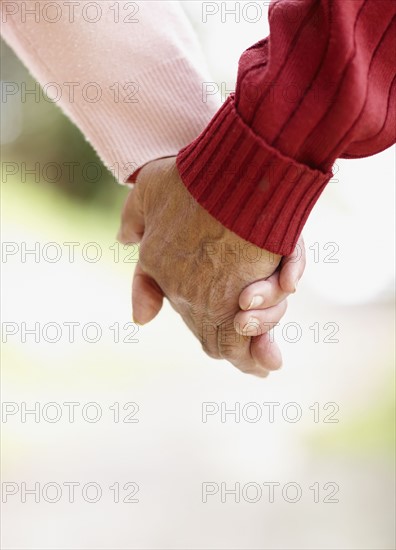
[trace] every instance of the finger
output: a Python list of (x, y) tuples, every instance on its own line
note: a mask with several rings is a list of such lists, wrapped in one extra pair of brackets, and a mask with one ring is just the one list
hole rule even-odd
[(241, 371), (248, 374), (252, 374), (259, 377), (267, 377), (270, 372), (279, 369), (282, 365), (282, 358), (280, 350), (278, 346), (271, 335), (268, 332), (259, 336), (250, 339), (246, 342), (247, 346), (239, 349), (237, 353), (233, 353), (229, 355), (228, 360)]
[(278, 370), (282, 365), (282, 356), (279, 348), (277, 344), (273, 339), (273, 335), (268, 332), (262, 335), (251, 339), (250, 348), (251, 355), (254, 360), (260, 367), (269, 371)]
[(292, 254), (283, 258), (279, 267), (270, 277), (264, 280), (257, 281), (246, 287), (241, 293), (239, 299), (239, 306), (242, 310), (265, 309), (277, 305), (282, 301), (290, 294), (295, 292), (298, 282), (302, 276), (306, 265), (306, 256), (303, 238), (301, 237), (296, 246)]
[(274, 370), (281, 365), (281, 357), (276, 345), (272, 345), (271, 349), (267, 349), (265, 345), (265, 340), (260, 343), (259, 338), (264, 338), (266, 334), (257, 338), (252, 338), (238, 334), (234, 330), (232, 317), (223, 323), (218, 327), (217, 340), (217, 353), (210, 353), (213, 357), (222, 358), (227, 360), (244, 373), (251, 374), (260, 377), (264, 377), (268, 376), (270, 370)]
[(233, 324), (233, 316), (231, 316), (219, 325), (214, 326), (216, 330), (206, 331), (206, 336), (202, 342), (204, 351), (210, 356), (219, 359), (225, 359), (231, 363), (240, 370), (245, 373), (253, 374), (257, 376), (264, 377), (268, 375), (268, 371), (255, 362), (250, 353), (250, 338), (236, 333)]
[(287, 293), (293, 293), (296, 291), (297, 285), (303, 274), (306, 264), (306, 253), (303, 239), (301, 236), (292, 254), (283, 258), (280, 265), (279, 284), (283, 291)]
[(287, 306), (287, 301), (283, 300), (280, 304), (263, 310), (241, 311), (237, 313), (234, 319), (234, 328), (239, 334), (247, 336), (258, 336), (267, 332), (279, 323), (280, 320), (286, 312)]
[(121, 216), (121, 226), (118, 233), (117, 238), (120, 242), (124, 244), (140, 242), (144, 232), (143, 202), (140, 197), (140, 186), (137, 184), (129, 193), (125, 202)]
[(268, 279), (257, 281), (251, 284), (242, 291), (239, 298), (239, 306), (242, 310), (246, 311), (269, 308), (278, 304), (287, 298), (288, 293), (283, 290), (280, 285), (279, 278), (280, 273), (277, 269)]
[(142, 325), (147, 323), (153, 319), (158, 313), (161, 310), (164, 296), (162, 291), (155, 281), (143, 271), (139, 263), (138, 262), (134, 274), (132, 288), (132, 302), (133, 318), (134, 322)]
[(266, 359), (265, 361), (261, 358), (258, 360), (252, 356), (248, 346), (246, 353), (237, 357), (233, 357), (227, 358), (232, 364), (242, 372), (246, 374), (250, 374), (262, 378), (268, 377), (270, 371), (265, 367)]

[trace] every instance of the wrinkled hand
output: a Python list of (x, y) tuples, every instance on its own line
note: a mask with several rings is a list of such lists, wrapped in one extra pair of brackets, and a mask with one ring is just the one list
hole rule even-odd
[(140, 242), (140, 253), (133, 280), (132, 301), (135, 321), (144, 324), (154, 318), (161, 309), (164, 295), (200, 341), (205, 352), (212, 357), (227, 359), (242, 371), (262, 376), (281, 366), (281, 355), (276, 343), (270, 341), (268, 332), (280, 319), (286, 311), (286, 295), (294, 291), (305, 265), (305, 256), (302, 241), (298, 247), (300, 258), (297, 262), (296, 255), (284, 258), (254, 246), (228, 230), (195, 201), (180, 180), (174, 157), (151, 162), (141, 170), (135, 186), (127, 197), (122, 216), (122, 222), (118, 237), (124, 244)]

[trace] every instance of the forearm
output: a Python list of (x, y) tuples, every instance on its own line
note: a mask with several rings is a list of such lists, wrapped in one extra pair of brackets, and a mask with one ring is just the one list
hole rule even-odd
[[(60, 91), (58, 104), (82, 131), (107, 166), (124, 182), (138, 168), (155, 158), (176, 155), (178, 151), (197, 136), (217, 110), (218, 104), (211, 96), (205, 104), (201, 99), (202, 82), (208, 79), (200, 48), (188, 21), (177, 2), (109, 2), (97, 3), (101, 12), (85, 11), (81, 3), (58, 1), (58, 13), (53, 9), (43, 12), (40, 3), (32, 1), (19, 3), (2, 0), (2, 34), (34, 76), (49, 92)], [(57, 86), (45, 86), (53, 82)]]
[(229, 98), (200, 137), (178, 155), (178, 167), (184, 183), (196, 199), (219, 221), (245, 239), (279, 254), (289, 254), (294, 247), (308, 215), (331, 177), (331, 167), (337, 157), (358, 157), (373, 154), (391, 145), (395, 140), (395, 77), (394, 62), (395, 40), (395, 3), (390, 0), (345, 1), (341, 0), (280, 0), (270, 7), (270, 36), (245, 52), (241, 57), (235, 95)]

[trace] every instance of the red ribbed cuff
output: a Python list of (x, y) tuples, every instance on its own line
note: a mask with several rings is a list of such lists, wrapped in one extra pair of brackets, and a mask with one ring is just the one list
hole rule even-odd
[(215, 218), (226, 227), (244, 239), (260, 247), (281, 255), (288, 255), (294, 250), (296, 243), (309, 214), (332, 174), (312, 169), (282, 154), (270, 146), (247, 126), (236, 111), (233, 99), (231, 96), (216, 114), (206, 129), (189, 145), (180, 151), (177, 158), (177, 164), (180, 175), (186, 187), (198, 202)]

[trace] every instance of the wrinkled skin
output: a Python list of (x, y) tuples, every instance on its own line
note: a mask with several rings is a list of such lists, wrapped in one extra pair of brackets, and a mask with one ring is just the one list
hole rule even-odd
[[(286, 295), (294, 290), (305, 266), (305, 256), (298, 262), (293, 262), (248, 243), (224, 227), (196, 202), (181, 182), (173, 157), (151, 162), (142, 169), (135, 186), (130, 193), (125, 204), (118, 239), (124, 243), (140, 242), (139, 262), (135, 270), (132, 293), (134, 320), (143, 324), (154, 318), (161, 308), (164, 295), (201, 343), (205, 352), (212, 357), (226, 359), (244, 372), (264, 376), (281, 366), (281, 354), (275, 342), (270, 342), (268, 330), (277, 323), (286, 311)], [(259, 308), (246, 311), (257, 293), (263, 297), (265, 303)], [(277, 270), (282, 259), (282, 269)], [(256, 320), (248, 322), (252, 316)]]

